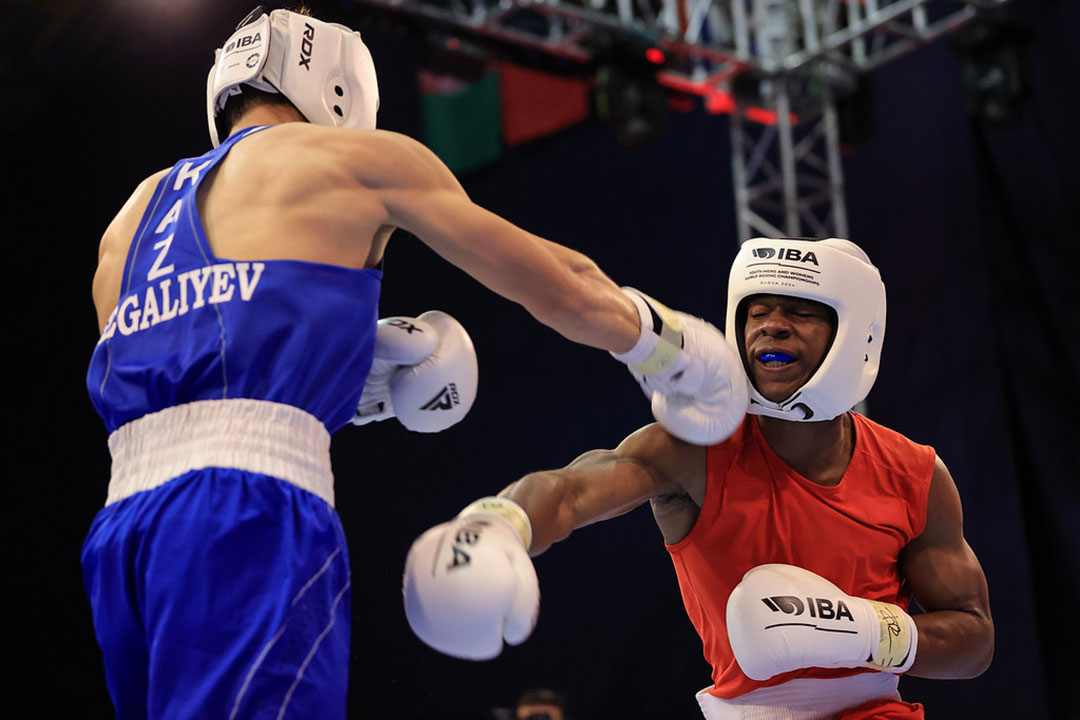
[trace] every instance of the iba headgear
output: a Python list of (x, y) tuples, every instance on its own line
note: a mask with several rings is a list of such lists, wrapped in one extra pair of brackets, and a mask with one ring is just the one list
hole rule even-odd
[(726, 327), (727, 340), (746, 366), (745, 337), (745, 302), (751, 295), (764, 294), (791, 296), (821, 302), (834, 309), (837, 315), (836, 333), (823, 361), (809, 380), (789, 397), (779, 402), (769, 401), (750, 384), (750, 413), (797, 421), (826, 421), (845, 413), (867, 396), (877, 376), (885, 328), (886, 294), (879, 272), (862, 249), (848, 240), (833, 238), (818, 241), (812, 240), (755, 238), (743, 243), (732, 266), (729, 282)]
[(376, 73), (370, 53), (358, 33), (340, 24), (329, 23), (283, 9), (268, 12), (260, 5), (238, 27), (216, 54), (207, 82), (207, 110), (210, 134), (215, 148), (221, 143), (214, 120), (230, 96), (242, 93), (241, 85), (247, 85), (267, 92), (283, 94), (312, 124), (359, 129), (374, 129), (379, 101)]

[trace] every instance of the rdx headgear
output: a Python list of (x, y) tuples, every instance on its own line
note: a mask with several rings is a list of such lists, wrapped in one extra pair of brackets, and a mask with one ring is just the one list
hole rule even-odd
[(243, 21), (215, 55), (215, 63), (209, 74), (207, 86), (207, 110), (210, 134), (215, 148), (221, 143), (214, 120), (230, 96), (240, 94), (244, 85), (285, 96), (312, 124), (359, 129), (374, 129), (379, 101), (376, 73), (371, 56), (359, 33), (339, 24), (329, 23), (283, 9), (267, 12), (260, 6)]
[(789, 296), (816, 301), (831, 307), (837, 314), (837, 328), (832, 342), (821, 364), (807, 382), (790, 396), (779, 402), (770, 401), (760, 394), (750, 381), (750, 413), (795, 421), (826, 421), (845, 413), (867, 396), (877, 376), (885, 328), (886, 294), (879, 272), (862, 249), (848, 240), (834, 238), (814, 240), (754, 238), (743, 243), (730, 272), (726, 324), (726, 338), (747, 368), (748, 379), (751, 373), (745, 350), (746, 300), (754, 295), (765, 294)]

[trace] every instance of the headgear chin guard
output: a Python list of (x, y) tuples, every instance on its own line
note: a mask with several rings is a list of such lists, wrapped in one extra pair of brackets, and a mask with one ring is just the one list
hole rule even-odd
[[(815, 240), (754, 238), (744, 242), (734, 261), (729, 279), (726, 326), (726, 338), (747, 368), (751, 401), (749, 412), (792, 421), (826, 421), (845, 413), (867, 396), (877, 376), (885, 328), (886, 294), (879, 272), (862, 249), (848, 240), (834, 238)], [(837, 327), (832, 343), (819, 367), (805, 384), (784, 400), (775, 403), (761, 395), (754, 386), (745, 349), (745, 301), (756, 294), (784, 295), (821, 302), (832, 308), (837, 313)]]
[(215, 148), (221, 143), (214, 120), (230, 96), (240, 94), (244, 85), (285, 96), (312, 124), (359, 129), (375, 129), (379, 101), (377, 79), (372, 58), (359, 33), (339, 24), (329, 23), (283, 9), (267, 12), (260, 6), (246, 18), (217, 52), (207, 80), (207, 111), (210, 135)]

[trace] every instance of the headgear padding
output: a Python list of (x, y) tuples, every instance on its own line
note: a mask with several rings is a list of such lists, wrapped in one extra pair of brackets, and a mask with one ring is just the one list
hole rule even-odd
[(833, 238), (818, 241), (812, 240), (755, 238), (744, 242), (734, 261), (729, 278), (726, 326), (726, 338), (746, 366), (749, 380), (751, 370), (745, 353), (745, 316), (743, 304), (751, 295), (764, 294), (790, 296), (824, 303), (836, 311), (837, 319), (836, 333), (823, 361), (807, 382), (786, 399), (774, 403), (761, 395), (750, 380), (750, 413), (797, 421), (826, 421), (845, 413), (867, 396), (877, 376), (885, 328), (886, 294), (879, 272), (862, 249), (848, 240)]
[(324, 22), (280, 8), (267, 14), (260, 6), (228, 39), (222, 48), (217, 49), (207, 84), (207, 110), (210, 134), (215, 148), (221, 143), (214, 120), (230, 96), (240, 94), (244, 85), (285, 96), (312, 124), (359, 129), (374, 129), (379, 101), (376, 73), (370, 53), (358, 33), (342, 25)]

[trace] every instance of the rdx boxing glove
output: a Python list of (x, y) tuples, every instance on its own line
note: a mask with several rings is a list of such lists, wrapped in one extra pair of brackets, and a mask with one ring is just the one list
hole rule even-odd
[(473, 404), (477, 393), (478, 371), (476, 353), (469, 335), (457, 320), (442, 311), (428, 311), (415, 318), (400, 316), (383, 318), (378, 323), (373, 363), (360, 398), (356, 415), (350, 422), (361, 425), (394, 417), (407, 429), (418, 432), (437, 432), (447, 429), (464, 418)]
[(749, 406), (748, 384), (743, 364), (731, 349), (718, 329), (701, 319), (668, 308), (654, 299), (632, 288), (622, 288), (638, 309), (641, 326), (639, 341), (628, 352), (612, 355), (628, 365), (632, 374), (650, 400), (653, 413), (658, 422), (675, 437), (694, 444), (707, 445), (718, 443), (730, 437), (742, 421)]

